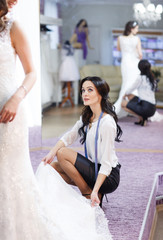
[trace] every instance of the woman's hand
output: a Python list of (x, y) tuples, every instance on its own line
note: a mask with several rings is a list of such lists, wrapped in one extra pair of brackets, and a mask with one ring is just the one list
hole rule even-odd
[(53, 160), (56, 155), (56, 154), (53, 150), (53, 148), (42, 160), (46, 166), (46, 164), (50, 164)]
[(123, 97), (124, 100), (128, 100), (128, 95), (126, 93)]
[(98, 196), (98, 192), (96, 192), (92, 191), (91, 196), (91, 205), (92, 207), (96, 206), (100, 204), (100, 200)]
[(14, 119), (17, 113), (18, 107), (21, 100), (20, 98), (16, 96), (12, 96), (6, 103), (3, 107), (1, 111), (0, 112), (0, 123), (5, 123), (12, 122)]

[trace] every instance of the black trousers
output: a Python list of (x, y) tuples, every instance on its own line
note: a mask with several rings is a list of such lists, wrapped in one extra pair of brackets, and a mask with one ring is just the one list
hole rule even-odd
[[(95, 182), (95, 164), (88, 159), (82, 155), (78, 153), (77, 156), (76, 163), (75, 161), (75, 166), (78, 171), (91, 189), (93, 189)], [(112, 168), (112, 170), (109, 176), (107, 176), (99, 191), (100, 193), (105, 194), (115, 191), (119, 184), (120, 180), (120, 169), (121, 165), (119, 164), (114, 168)], [(98, 169), (100, 168), (101, 164), (98, 164)]]

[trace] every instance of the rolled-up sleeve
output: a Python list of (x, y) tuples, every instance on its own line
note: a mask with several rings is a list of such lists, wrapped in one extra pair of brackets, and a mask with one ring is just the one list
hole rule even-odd
[(107, 176), (109, 175), (112, 169), (112, 167), (114, 167), (116, 166), (118, 161), (115, 151), (115, 146), (114, 146), (116, 134), (116, 126), (114, 122), (113, 123), (114, 119), (113, 121), (105, 121), (105, 123), (102, 127), (101, 125), (100, 138), (100, 148), (101, 156), (100, 160), (101, 166), (98, 172)]
[(65, 146), (66, 146), (70, 145), (74, 142), (79, 138), (79, 134), (78, 131), (81, 126), (82, 128), (83, 123), (82, 122), (81, 116), (80, 118), (72, 128), (71, 130), (67, 132), (62, 136), (60, 140), (64, 142)]

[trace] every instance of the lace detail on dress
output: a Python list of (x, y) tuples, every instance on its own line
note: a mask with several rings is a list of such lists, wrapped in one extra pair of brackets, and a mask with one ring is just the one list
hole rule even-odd
[(13, 21), (13, 19), (8, 20), (5, 24), (5, 27), (3, 31), (0, 32), (0, 41), (5, 42), (5, 41), (10, 39), (10, 35), (9, 37), (10, 33), (10, 31)]
[(101, 239), (106, 240), (106, 239), (108, 240), (112, 240), (112, 237), (110, 233), (108, 235), (108, 222), (109, 222), (105, 216), (104, 212), (103, 211), (100, 207), (96, 207), (95, 212), (96, 222), (96, 226), (97, 232), (101, 237)]
[(74, 240), (78, 239), (79, 240), (112, 240), (112, 238), (108, 228), (108, 222), (102, 209), (99, 207), (92, 208), (90, 205), (90, 201), (84, 197), (70, 186), (71, 185), (66, 184), (62, 178), (51, 166), (47, 165), (45, 167), (42, 162), (38, 168), (36, 174), (37, 179), (41, 190), (43, 194), (44, 192), (43, 198), (49, 210), (48, 214), (50, 215), (56, 216), (56, 221), (60, 229), (62, 229), (68, 239)]
[[(0, 123), (0, 207), (0, 240), (55, 240), (65, 240), (65, 238), (58, 227), (48, 218), (38, 187), (33, 171), (29, 157), (28, 138), (28, 131), (26, 121), (26, 116), (23, 101), (19, 107), (17, 114), (13, 122), (5, 124)], [(15, 71), (16, 65), (15, 61), (16, 57), (15, 51), (11, 44), (10, 31), (13, 21), (11, 20), (6, 24), (6, 28), (1, 32), (0, 41), (0, 111), (6, 102), (16, 90), (19, 83), (19, 80), (15, 78)]]
[(15, 62), (16, 58), (15, 49), (12, 47), (10, 34), (10, 30), (12, 26), (13, 22), (12, 18), (11, 21), (10, 19), (6, 25), (6, 27), (0, 34), (1, 34), (0, 39), (0, 110), (2, 106), (3, 108), (4, 103), (9, 99), (16, 90), (18, 86), (19, 82), (18, 79), (15, 79)]

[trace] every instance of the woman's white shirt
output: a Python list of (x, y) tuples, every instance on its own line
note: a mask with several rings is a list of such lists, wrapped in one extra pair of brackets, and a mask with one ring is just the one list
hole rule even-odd
[(157, 103), (156, 102), (155, 97), (155, 92), (151, 89), (151, 85), (148, 78), (147, 79), (146, 75), (139, 75), (134, 84), (126, 91), (126, 94), (129, 94), (133, 92), (133, 90), (137, 89), (138, 91), (138, 97), (142, 100), (144, 100), (153, 104)]
[[(116, 167), (118, 163), (118, 159), (115, 152), (115, 146), (114, 144), (116, 136), (117, 129), (116, 124), (113, 118), (113, 117), (108, 114), (106, 114), (106, 115), (102, 117), (99, 127), (98, 132), (98, 144), (97, 153), (98, 151), (97, 157), (98, 161), (101, 165), (100, 170), (99, 168), (99, 173), (103, 174), (107, 176), (109, 175), (113, 167)], [(98, 120), (97, 121), (92, 123), (92, 127), (89, 129), (88, 127), (86, 140), (87, 152), (89, 160), (93, 162), (95, 161), (95, 137)], [(60, 140), (62, 140), (66, 146), (70, 145), (80, 137), (78, 133), (79, 128), (83, 125), (82, 119), (80, 116), (80, 120), (78, 120), (72, 129), (65, 134), (63, 136)]]

